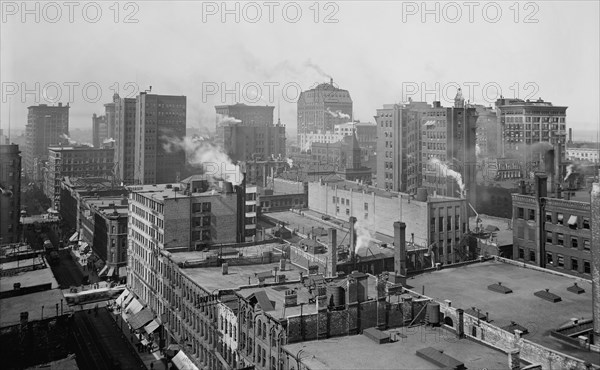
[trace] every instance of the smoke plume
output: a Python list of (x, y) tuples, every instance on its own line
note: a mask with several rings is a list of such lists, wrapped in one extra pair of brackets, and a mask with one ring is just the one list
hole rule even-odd
[(105, 144), (110, 143), (114, 143), (115, 141), (115, 139), (111, 138), (107, 138), (109, 139), (106, 139), (102, 142)]
[(72, 139), (67, 135), (66, 134), (62, 134), (59, 136), (63, 139), (67, 140), (70, 145), (77, 145), (78, 143), (78, 142)]
[(435, 167), (437, 175), (442, 176), (455, 178), (454, 179), (459, 186), (461, 195), (462, 198), (464, 196), (465, 186), (461, 174), (449, 168), (446, 164), (442, 163), (439, 159), (434, 157), (429, 160), (429, 163)]
[(236, 118), (228, 116), (228, 115), (217, 114), (217, 118), (218, 122), (217, 126), (221, 126), (228, 123), (241, 123), (242, 121)]
[(354, 226), (357, 238), (356, 239), (355, 254), (358, 255), (359, 250), (364, 248), (368, 248), (369, 242), (373, 239), (371, 233), (367, 227), (361, 221), (357, 221)]
[(293, 168), (293, 160), (289, 158), (286, 158), (286, 161), (290, 168)]
[(331, 108), (327, 108), (327, 113), (334, 117), (339, 118), (348, 119), (348, 121), (351, 117), (349, 115), (342, 112), (338, 110), (334, 112), (329, 109)]
[(479, 144), (476, 144), (475, 147), (476, 152), (476, 156), (482, 155), (481, 154), (481, 149)]
[(566, 175), (564, 179), (564, 182), (566, 182), (573, 172), (574, 168), (574, 166), (575, 165), (571, 164), (567, 166), (566, 171)]
[(243, 176), (239, 165), (233, 163), (229, 157), (218, 147), (206, 141), (199, 139), (195, 140), (189, 137), (179, 138), (172, 138), (162, 137), (166, 142), (164, 145), (165, 150), (170, 153), (177, 150), (181, 150), (185, 151), (187, 160), (192, 166), (201, 167), (204, 173), (210, 176), (215, 180), (222, 179), (237, 185), (242, 184)]
[(331, 79), (331, 76), (324, 71), (319, 65), (312, 63), (313, 62), (309, 59), (304, 63), (306, 67), (310, 68), (317, 72), (321, 77), (324, 77), (328, 79)]

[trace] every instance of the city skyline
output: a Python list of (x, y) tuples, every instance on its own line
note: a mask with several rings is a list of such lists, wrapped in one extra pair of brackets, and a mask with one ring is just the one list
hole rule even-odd
[[(462, 16), (454, 23), (456, 11), (432, 2), (430, 10), (439, 7), (437, 14), (426, 14), (418, 2), (385, 3), (386, 12), (365, 2), (322, 3), (318, 13), (310, 4), (299, 4), (302, 13), (293, 24), (291, 5), (287, 16), (282, 16), (281, 6), (273, 11), (273, 23), (269, 22), (267, 8), (262, 7), (262, 17), (252, 24), (254, 13), (243, 6), (227, 15), (218, 3), (159, 2), (141, 3), (122, 3), (118, 13), (107, 4), (101, 5), (102, 14), (96, 23), (82, 16), (81, 7), (74, 10), (71, 24), (66, 8), (53, 24), (54, 9), (39, 8), (39, 24), (33, 15), (24, 16), (20, 9), (5, 8), (2, 23), (0, 70), (2, 77), (1, 127), (7, 130), (9, 103), (11, 129), (23, 129), (26, 121), (26, 106), (51, 103), (60, 88), (61, 102), (66, 103), (72, 85), (71, 125), (73, 129), (90, 127), (92, 114), (103, 114), (103, 104), (111, 102), (113, 93), (118, 89), (122, 97), (132, 97), (152, 86), (152, 93), (188, 96), (187, 128), (214, 127), (214, 105), (238, 103), (280, 106), (282, 123), (288, 127), (287, 135), (295, 137), (297, 90), (305, 91), (332, 78), (337, 86), (350, 92), (354, 102), (354, 118), (369, 122), (380, 105), (408, 101), (439, 100), (448, 107), (458, 87), (462, 87), (466, 101), (491, 106), (497, 97), (496, 86), (500, 86), (503, 96), (546, 100), (569, 107), (568, 126), (577, 131), (594, 129), (599, 121), (597, 102), (600, 98), (598, 86), (598, 3), (583, 1), (561, 7), (561, 2), (532, 3), (535, 7), (510, 8), (510, 4), (500, 4), (501, 16), (493, 18), (492, 2), (483, 2), (472, 12), (473, 22), (468, 21), (468, 8), (461, 8)], [(149, 54), (148, 45), (164, 46), (163, 52)], [(462, 48), (464, 58), (445, 59), (444, 55), (454, 55)], [(40, 66), (35, 56), (54, 55)], [(237, 90), (237, 94), (222, 95), (224, 88)], [(365, 37), (363, 30), (369, 29), (376, 38)], [(25, 94), (24, 89), (36, 90), (39, 95)], [(83, 88), (87, 83), (89, 92), (83, 97)], [(487, 8), (489, 15), (482, 14), (481, 8)], [(148, 27), (158, 22), (164, 27)], [(110, 47), (111, 53), (98, 53)], [(145, 35), (136, 40), (131, 35)], [(24, 49), (21, 44), (34, 45)]]

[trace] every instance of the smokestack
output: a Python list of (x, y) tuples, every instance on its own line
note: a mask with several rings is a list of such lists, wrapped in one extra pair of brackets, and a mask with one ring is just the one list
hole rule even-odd
[(527, 195), (526, 184), (524, 180), (520, 180), (519, 184), (520, 194), (523, 195)]
[(568, 142), (571, 143), (572, 143), (572, 128), (569, 128), (568, 133), (569, 137)]
[(406, 277), (407, 270), (406, 272), (406, 224), (403, 222), (397, 222), (399, 221), (393, 223), (394, 229), (394, 261), (395, 273)]
[(536, 195), (538, 199), (543, 197), (547, 197), (547, 178), (548, 176), (544, 174), (536, 174), (535, 177)]
[[(246, 211), (245, 213), (246, 190), (246, 174), (242, 172), (242, 181), (240, 185), (236, 186), (237, 204), (237, 234), (236, 241), (239, 243), (244, 242), (246, 238), (245, 233), (245, 219)], [(223, 187), (227, 187), (225, 184), (233, 185), (231, 183), (225, 182)]]
[(328, 266), (327, 271), (329, 277), (337, 277), (337, 230), (334, 228), (329, 228), (329, 247)]
[(354, 259), (354, 255), (356, 246), (356, 241), (357, 237), (355, 229), (355, 224), (357, 221), (356, 217), (352, 216), (349, 218), (350, 230), (349, 232), (350, 236), (350, 251), (352, 259)]
[[(592, 274), (592, 289), (593, 311), (593, 333), (597, 343), (600, 338), (600, 249), (596, 248), (591, 248), (592, 260), (591, 272)], [(592, 235), (591, 245), (596, 246), (600, 245), (600, 183), (593, 183), (591, 193), (591, 220), (590, 220)]]

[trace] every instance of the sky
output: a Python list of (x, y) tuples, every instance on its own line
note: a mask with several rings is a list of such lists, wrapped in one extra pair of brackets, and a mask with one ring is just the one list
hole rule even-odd
[(458, 87), (462, 88), (465, 98), (476, 104), (492, 105), (498, 96), (543, 99), (556, 105), (567, 106), (567, 123), (575, 130), (596, 130), (599, 121), (600, 81), (599, 1), (477, 2), (346, 1), (328, 2), (242, 2), (148, 1), (47, 3), (41, 2), (2, 1), (2, 17), (0, 25), (0, 77), (2, 84), (0, 127), (7, 130), (9, 118), (13, 128), (25, 128), (28, 106), (44, 103), (70, 102), (70, 127), (91, 128), (92, 113), (104, 114), (103, 104), (111, 101), (114, 91), (130, 98), (152, 86), (152, 93), (187, 96), (187, 127), (215, 127), (215, 105), (241, 103), (279, 106), (275, 111), (291, 136), (296, 134), (296, 102), (299, 92), (333, 78), (335, 85), (349, 91), (354, 103), (354, 118), (372, 122), (377, 108), (389, 103), (441, 100), (443, 105), (450, 105)]

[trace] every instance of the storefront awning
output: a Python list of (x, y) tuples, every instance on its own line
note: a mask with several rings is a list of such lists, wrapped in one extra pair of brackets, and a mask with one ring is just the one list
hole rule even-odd
[(130, 294), (129, 290), (127, 289), (125, 289), (119, 296), (115, 301), (115, 304), (120, 305), (121, 305)]
[(79, 234), (80, 233), (76, 232), (69, 238), (69, 242), (75, 242), (78, 238)]
[(104, 276), (104, 273), (105, 275), (108, 269), (108, 265), (105, 265), (102, 269), (98, 274), (99, 278), (100, 277)]
[(568, 221), (568, 224), (571, 225), (577, 225), (577, 223), (578, 217), (575, 215), (571, 215)]
[(151, 321), (153, 320), (154, 316), (150, 310), (146, 308), (145, 308), (140, 311), (134, 315), (131, 316), (128, 320), (129, 323), (134, 330), (140, 329)]
[(115, 271), (115, 267), (113, 266), (112, 268), (111, 266), (107, 274), (108, 277), (112, 277), (113, 276)]
[(184, 352), (180, 350), (173, 358), (172, 361), (179, 370), (198, 370), (198, 369), (193, 363), (185, 354)]
[(126, 277), (127, 275), (127, 267), (125, 266), (121, 266), (123, 267), (119, 267), (118, 272), (119, 277)]
[(129, 304), (124, 311), (129, 315), (133, 315), (136, 314), (141, 311), (143, 307), (141, 303), (136, 299), (134, 298)]
[(144, 327), (144, 331), (145, 330), (147, 334), (150, 334), (156, 330), (160, 325), (156, 320), (152, 320), (151, 322)]
[(132, 293), (127, 296), (126, 297), (123, 301), (122, 305), (121, 306), (123, 307), (127, 307), (131, 301), (135, 298), (133, 293)]

